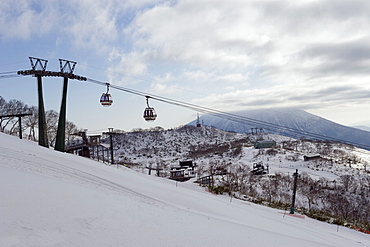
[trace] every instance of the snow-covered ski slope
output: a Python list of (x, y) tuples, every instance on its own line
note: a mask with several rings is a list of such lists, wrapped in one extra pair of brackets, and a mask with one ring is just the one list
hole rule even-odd
[(167, 179), (150, 176), (127, 169), (117, 169), (89, 159), (59, 152), (39, 146), (33, 142), (22, 140), (0, 133), (0, 246), (186, 246), (322, 246), (345, 247), (370, 246), (370, 236), (344, 227), (339, 227), (307, 218), (303, 219), (281, 214), (281, 211), (209, 193), (192, 182), (178, 183)]

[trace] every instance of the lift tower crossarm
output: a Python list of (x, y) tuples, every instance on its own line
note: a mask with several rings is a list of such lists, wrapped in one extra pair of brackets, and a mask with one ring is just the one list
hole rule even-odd
[(87, 81), (87, 78), (82, 76), (74, 75), (76, 74), (63, 72), (49, 71), (35, 70), (31, 69), (33, 70), (28, 70), (18, 71), (17, 74), (20, 75), (30, 75), (48, 77), (61, 77), (83, 81)]
[[(33, 70), (38, 70), (45, 71), (46, 69), (46, 65), (47, 67), (48, 60), (38, 58), (30, 57), (29, 57), (32, 69)], [(42, 69), (37, 69), (37, 68), (41, 68)]]

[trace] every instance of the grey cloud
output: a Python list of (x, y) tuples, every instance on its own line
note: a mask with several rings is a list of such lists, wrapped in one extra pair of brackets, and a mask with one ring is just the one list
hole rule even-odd
[[(354, 87), (348, 86), (334, 86), (330, 87), (324, 88), (313, 93), (313, 96), (316, 97), (324, 97), (333, 94), (345, 94), (356, 91)], [(358, 90), (362, 90), (360, 89), (358, 88)]]
[(329, 61), (346, 61), (357, 62), (366, 60), (370, 60), (370, 39), (359, 39), (354, 41), (331, 43), (315, 44), (305, 49), (301, 54), (302, 57), (315, 58), (320, 57), (318, 58), (323, 58)]
[[(367, 18), (370, 7), (370, 1), (354, 0), (350, 1), (346, 0), (338, 0), (334, 1), (330, 0), (322, 0), (320, 1), (315, 1), (310, 3), (298, 2), (293, 3), (290, 1), (256, 1), (254, 5), (256, 7), (264, 14), (260, 16), (264, 17), (265, 21), (270, 21), (274, 22), (278, 25), (280, 23), (288, 24), (288, 28), (310, 26), (316, 23), (319, 25), (325, 25), (324, 21), (330, 20), (343, 22), (350, 19)], [(307, 29), (303, 29), (302, 32), (307, 32)]]
[(320, 66), (306, 70), (306, 74), (310, 74), (311, 79), (326, 76), (335, 76), (339, 78), (355, 76), (369, 75), (369, 66), (364, 64), (359, 64), (355, 62), (346, 61), (336, 62), (330, 63), (329, 60), (327, 64), (323, 62)]
[(277, 99), (278, 98), (266, 98), (264, 99), (259, 99), (253, 100), (246, 102), (240, 102), (236, 105), (239, 107), (249, 107), (253, 106), (264, 107), (275, 105), (280, 105), (278, 104), (284, 103), (282, 101)]
[(269, 95), (264, 98), (260, 97), (246, 102), (241, 102), (237, 105), (242, 106), (250, 105), (257, 106), (287, 105), (291, 106), (293, 105), (300, 107), (310, 106), (312, 107), (316, 105), (319, 106), (323, 104), (328, 105), (333, 105), (340, 104), (344, 102), (355, 103), (365, 100), (370, 100), (370, 90), (365, 90), (364, 88), (352, 86), (333, 86), (331, 87), (326, 87), (321, 89), (309, 90), (303, 90), (294, 92), (294, 90), (287, 90), (283, 92), (273, 92)]
[(350, 86), (335, 86), (333, 87), (329, 87), (317, 90), (308, 91), (304, 93), (303, 92), (297, 95), (288, 96), (287, 101), (295, 102), (299, 102), (301, 104), (312, 104), (312, 105), (324, 102), (327, 104), (338, 104), (344, 102), (355, 103), (359, 101), (370, 99), (370, 90), (364, 90), (363, 88)]

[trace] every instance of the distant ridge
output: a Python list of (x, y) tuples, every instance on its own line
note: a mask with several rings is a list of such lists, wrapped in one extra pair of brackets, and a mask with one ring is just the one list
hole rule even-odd
[(362, 125), (360, 126), (351, 126), (351, 127), (366, 131), (370, 131), (370, 127)]
[[(208, 126), (212, 126), (219, 129), (239, 133), (261, 132), (271, 133), (275, 133), (296, 138), (303, 138), (327, 140), (339, 140), (370, 150), (370, 132), (351, 127), (345, 126), (296, 108), (276, 108), (272, 109), (265, 109), (230, 112), (232, 114), (240, 116), (261, 122), (260, 124), (255, 124), (248, 121), (248, 119), (242, 123), (234, 121), (228, 118), (223, 118), (208, 114), (199, 117), (200, 124), (201, 123)], [(297, 130), (293, 132), (283, 128), (271, 127), (271, 125), (276, 126), (283, 126), (289, 129)], [(196, 125), (197, 119), (187, 124), (190, 125)]]

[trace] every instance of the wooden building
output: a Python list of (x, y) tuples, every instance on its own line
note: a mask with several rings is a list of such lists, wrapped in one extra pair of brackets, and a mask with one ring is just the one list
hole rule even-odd
[(180, 161), (179, 166), (175, 167), (172, 167), (170, 171), (170, 179), (172, 179), (178, 181), (186, 181), (190, 179), (190, 178), (194, 178), (196, 175), (195, 167), (196, 165), (191, 161)]
[(271, 148), (276, 146), (276, 142), (272, 140), (266, 140), (262, 141), (257, 141), (254, 143), (254, 147), (257, 149), (266, 148)]
[(307, 154), (303, 156), (304, 160), (304, 161), (308, 161), (313, 160), (321, 159), (321, 158), (320, 154)]

